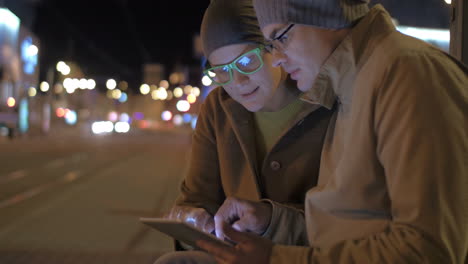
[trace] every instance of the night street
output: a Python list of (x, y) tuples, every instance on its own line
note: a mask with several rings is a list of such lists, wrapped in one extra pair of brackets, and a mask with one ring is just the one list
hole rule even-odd
[(172, 241), (167, 237), (139, 223), (138, 218), (144, 216), (157, 216), (170, 207), (178, 192), (178, 185), (186, 169), (190, 146), (190, 130), (185, 130), (160, 132), (135, 132), (123, 135), (78, 136), (71, 134), (57, 138), (51, 136), (0, 142), (0, 263), (152, 263), (157, 256), (172, 249)]

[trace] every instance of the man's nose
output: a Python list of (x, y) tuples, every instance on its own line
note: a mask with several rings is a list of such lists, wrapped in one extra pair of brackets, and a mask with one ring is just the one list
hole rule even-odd
[(283, 52), (276, 49), (273, 49), (272, 54), (272, 65), (273, 67), (277, 67), (282, 66), (280, 65), (286, 61), (286, 56)]

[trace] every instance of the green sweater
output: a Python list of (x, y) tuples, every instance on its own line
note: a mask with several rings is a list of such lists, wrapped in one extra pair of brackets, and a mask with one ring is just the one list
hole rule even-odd
[(273, 147), (279, 139), (285, 132), (284, 131), (299, 112), (304, 102), (298, 98), (291, 103), (280, 110), (275, 112), (263, 112), (259, 111), (254, 113), (256, 136), (257, 157), (257, 161), (261, 169), (266, 155)]

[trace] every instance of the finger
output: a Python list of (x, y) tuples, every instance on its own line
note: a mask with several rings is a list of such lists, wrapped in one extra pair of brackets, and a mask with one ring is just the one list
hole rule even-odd
[(203, 229), (206, 233), (210, 233), (211, 234), (215, 231), (215, 227), (214, 218), (212, 217), (210, 217), (207, 221), (203, 228)]
[(240, 232), (244, 232), (251, 231), (252, 228), (255, 223), (250, 215), (244, 215), (243, 217), (231, 225), (236, 230)]
[(224, 239), (224, 233), (222, 227), (224, 223), (231, 223), (235, 220), (239, 219), (242, 212), (243, 201), (234, 197), (228, 197), (224, 202), (217, 212), (214, 217), (216, 234), (220, 239)]
[(218, 258), (222, 260), (223, 262), (233, 257), (234, 251), (230, 248), (226, 246), (221, 246), (206, 240), (197, 240), (196, 243), (197, 246), (202, 249), (214, 256), (214, 257), (218, 259)]
[(224, 223), (225, 223), (223, 218), (217, 214), (214, 216), (215, 230), (216, 236), (220, 239), (224, 240), (224, 234), (223, 227)]
[(224, 234), (228, 239), (238, 243), (242, 243), (253, 239), (252, 234), (247, 233), (243, 232), (240, 232), (236, 230), (229, 225), (225, 225), (223, 229), (224, 233)]

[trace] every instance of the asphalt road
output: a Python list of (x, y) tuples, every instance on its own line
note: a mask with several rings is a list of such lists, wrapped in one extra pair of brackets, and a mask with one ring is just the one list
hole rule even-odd
[(159, 255), (172, 250), (172, 240), (166, 236), (146, 227), (138, 221), (138, 217), (159, 216), (169, 208), (178, 194), (178, 186), (186, 170), (190, 146), (190, 131), (184, 130), (171, 131), (135, 132), (124, 135), (112, 135), (100, 136), (69, 134), (65, 136), (51, 136), (0, 142), (0, 263), (114, 263), (152, 263)]

